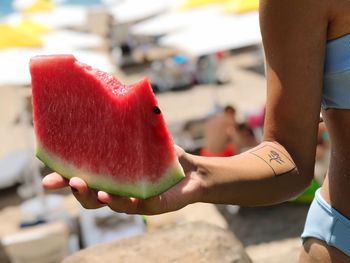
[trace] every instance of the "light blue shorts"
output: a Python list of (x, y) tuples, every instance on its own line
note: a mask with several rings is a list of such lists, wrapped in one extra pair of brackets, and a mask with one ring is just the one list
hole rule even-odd
[(304, 241), (306, 238), (313, 237), (325, 241), (328, 245), (332, 246), (338, 249), (350, 257), (350, 220), (341, 214), (329, 205), (323, 198), (320, 193), (320, 188), (316, 192), (315, 197), (310, 207), (307, 217), (305, 225), (304, 230), (301, 236)]

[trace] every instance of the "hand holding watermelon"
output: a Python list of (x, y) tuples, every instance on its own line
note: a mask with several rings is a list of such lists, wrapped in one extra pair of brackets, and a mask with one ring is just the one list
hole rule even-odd
[[(30, 71), (32, 79), (33, 116), (35, 133), (37, 141), (37, 157), (55, 172), (44, 179), (44, 186), (48, 188), (58, 188), (70, 185), (75, 191), (75, 195), (85, 208), (102, 207), (101, 202), (109, 204), (112, 209), (135, 213), (142, 212), (135, 208), (142, 207), (145, 213), (157, 213), (161, 211), (177, 209), (191, 201), (192, 197), (185, 203), (185, 197), (181, 199), (180, 194), (186, 196), (194, 189), (192, 176), (186, 177), (177, 157), (176, 151), (151, 86), (146, 78), (131, 86), (122, 85), (115, 77), (77, 61), (73, 55), (34, 56), (30, 62)], [(170, 198), (175, 198), (179, 202), (172, 207), (167, 207)], [(155, 203), (151, 211), (147, 205)], [(161, 194), (172, 187), (166, 194)], [(139, 201), (148, 198), (147, 202)], [(125, 207), (118, 207), (123, 203)], [(159, 210), (154, 209), (159, 206)]]
[(180, 162), (184, 169), (186, 176), (184, 179), (167, 191), (157, 196), (146, 199), (141, 199), (111, 195), (102, 191), (98, 191), (89, 188), (83, 180), (77, 177), (68, 180), (56, 173), (48, 174), (43, 180), (43, 186), (47, 189), (57, 189), (70, 186), (74, 195), (84, 208), (91, 209), (99, 208), (103, 206), (109, 206), (113, 211), (131, 214), (153, 215), (177, 210), (191, 203), (199, 201), (199, 195), (201, 187), (201, 178), (196, 171), (197, 168), (194, 164), (193, 158), (198, 158), (187, 153), (180, 148), (176, 146), (176, 151)]

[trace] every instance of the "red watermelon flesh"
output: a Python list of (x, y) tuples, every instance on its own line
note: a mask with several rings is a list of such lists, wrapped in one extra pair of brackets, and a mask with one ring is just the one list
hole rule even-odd
[(146, 78), (131, 86), (123, 85), (114, 77), (106, 73), (79, 62), (71, 55), (34, 56), (30, 62), (30, 70), (32, 78), (32, 95), (34, 127), (37, 141), (37, 157), (53, 170), (68, 178), (77, 176), (85, 180), (90, 187), (119, 195), (146, 198), (160, 194), (181, 180), (184, 176), (183, 171), (177, 160), (172, 140), (162, 115), (158, 107), (156, 98), (149, 83)]

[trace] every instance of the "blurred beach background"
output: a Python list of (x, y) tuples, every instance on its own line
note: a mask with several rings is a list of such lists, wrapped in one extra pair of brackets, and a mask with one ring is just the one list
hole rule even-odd
[[(152, 227), (152, 219), (135, 216), (117, 215), (105, 209), (95, 213), (81, 209), (68, 190), (44, 192), (40, 184), (41, 177), (51, 171), (35, 158), (35, 143), (31, 113), (31, 84), (28, 64), (32, 56), (44, 54), (73, 54), (80, 61), (114, 75), (122, 82), (130, 86), (146, 75), (150, 80), (165, 119), (175, 143), (192, 153), (198, 154), (205, 145), (205, 122), (222, 111), (228, 104), (236, 109), (236, 122), (247, 126), (257, 143), (262, 139), (263, 121), (266, 88), (264, 72), (264, 58), (258, 20), (258, 0), (151, 0), (0, 0), (0, 237), (4, 253), (9, 260), (26, 256), (25, 249), (35, 251), (37, 231), (55, 234), (54, 241), (46, 241), (60, 248), (59, 253), (50, 256), (54, 262), (85, 247), (146, 232)], [(296, 262), (301, 243), (299, 239), (313, 191), (319, 185), (315, 184), (312, 189), (298, 200), (270, 207), (249, 208), (233, 206), (215, 206), (216, 211), (225, 221), (225, 225), (242, 243), (253, 262)], [(320, 174), (325, 173), (322, 162), (319, 166)], [(39, 226), (54, 226), (38, 230)], [(20, 249), (24, 255), (17, 255)], [(43, 251), (43, 243), (38, 243)]]

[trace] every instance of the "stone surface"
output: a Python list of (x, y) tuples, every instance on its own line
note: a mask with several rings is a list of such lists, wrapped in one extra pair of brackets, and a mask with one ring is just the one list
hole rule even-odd
[(223, 216), (218, 210), (215, 205), (207, 203), (196, 203), (187, 206), (179, 210), (172, 212), (158, 215), (150, 216), (146, 216), (147, 224), (147, 231), (153, 231), (163, 227), (172, 225), (177, 224), (198, 222), (199, 221), (215, 225), (224, 229), (228, 229), (229, 227), (227, 222)]
[(197, 222), (195, 223), (188, 223), (167, 228), (140, 236), (126, 239), (105, 244), (101, 244), (81, 251), (65, 259), (62, 263), (128, 263), (132, 262), (153, 263), (213, 263), (217, 262), (222, 263), (253, 263), (244, 250), (241, 243), (235, 238), (231, 232), (216, 226), (205, 223)]
[(2, 244), (1, 243), (0, 241), (0, 262), (3, 263), (10, 263), (10, 260), (6, 254), (6, 253)]
[(279, 262), (288, 263), (298, 263), (299, 254), (301, 249), (301, 238), (290, 238), (288, 239), (280, 240), (267, 243), (263, 243), (256, 245), (252, 245), (246, 248), (247, 252), (250, 256), (254, 263), (281, 263)]

